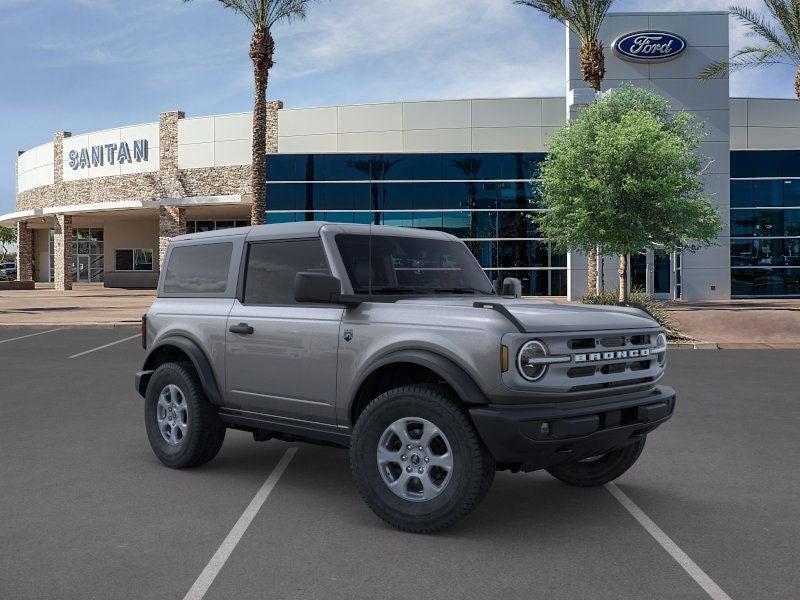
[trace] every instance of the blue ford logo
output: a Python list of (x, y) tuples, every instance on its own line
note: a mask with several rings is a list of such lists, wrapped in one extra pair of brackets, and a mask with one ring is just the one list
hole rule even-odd
[(651, 62), (669, 60), (674, 58), (681, 54), (686, 48), (686, 42), (682, 37), (668, 32), (648, 31), (644, 31), (626, 34), (616, 39), (613, 44), (613, 51), (622, 58), (628, 60), (646, 62)]

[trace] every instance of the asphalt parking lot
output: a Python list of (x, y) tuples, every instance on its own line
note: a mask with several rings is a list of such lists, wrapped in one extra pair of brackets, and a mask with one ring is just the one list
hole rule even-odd
[[(680, 392), (675, 418), (652, 435), (639, 462), (616, 485), (722, 592), (706, 591), (690, 575), (691, 565), (681, 565), (608, 489), (572, 489), (543, 473), (521, 474), (499, 473), (488, 497), (468, 518), (443, 534), (424, 536), (399, 533), (380, 522), (361, 501), (351, 482), (345, 451), (301, 444), (208, 588), (205, 598), (610, 598), (797, 598), (800, 585), (797, 562), (800, 551), (800, 384), (800, 351), (746, 350), (710, 351), (672, 350), (667, 382)], [(142, 401), (132, 389), (132, 376), (144, 357), (133, 329), (52, 330), (0, 329), (0, 449), (0, 598), (184, 598), (290, 446), (281, 442), (255, 443), (247, 433), (229, 431), (220, 456), (204, 468), (179, 472), (162, 467), (150, 450), (144, 431)]]

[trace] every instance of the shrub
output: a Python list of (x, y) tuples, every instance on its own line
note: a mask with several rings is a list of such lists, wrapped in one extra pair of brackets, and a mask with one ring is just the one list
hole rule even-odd
[(628, 303), (620, 303), (618, 290), (607, 290), (600, 294), (583, 296), (581, 303), (585, 304), (634, 307), (643, 310), (648, 314), (665, 329), (668, 339), (675, 340), (690, 340), (691, 338), (680, 331), (666, 309), (663, 301), (656, 300), (641, 290), (634, 290), (629, 296)]

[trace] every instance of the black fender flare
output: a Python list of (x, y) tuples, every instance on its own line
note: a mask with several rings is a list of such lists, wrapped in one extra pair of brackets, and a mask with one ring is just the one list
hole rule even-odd
[(370, 363), (353, 389), (348, 410), (352, 410), (353, 404), (356, 400), (363, 385), (372, 374), (382, 367), (395, 363), (411, 363), (427, 368), (436, 373), (450, 385), (462, 401), (469, 404), (487, 404), (488, 400), (483, 392), (473, 379), (465, 370), (450, 359), (433, 351), (417, 349), (405, 349), (391, 352)]
[(157, 354), (159, 350), (167, 346), (173, 346), (179, 349), (188, 356), (199, 378), (204, 391), (212, 404), (220, 405), (222, 400), (215, 374), (207, 357), (198, 344), (190, 338), (178, 335), (170, 335), (161, 340), (148, 351), (141, 374), (137, 374), (137, 388), (141, 396), (145, 396), (150, 376), (157, 365), (153, 364), (153, 359)]

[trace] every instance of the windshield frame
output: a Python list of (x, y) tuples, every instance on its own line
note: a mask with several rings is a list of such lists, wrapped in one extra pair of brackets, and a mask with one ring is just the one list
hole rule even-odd
[[(432, 297), (473, 297), (477, 299), (483, 299), (497, 295), (491, 282), (473, 254), (461, 240), (429, 230), (398, 230), (386, 231), (384, 227), (377, 226), (369, 233), (365, 230), (355, 231), (346, 229), (330, 232), (322, 237), (327, 238), (327, 246), (336, 253), (340, 277), (351, 295), (377, 302), (393, 302), (400, 299)], [(463, 285), (428, 287), (398, 285), (384, 286), (375, 285), (370, 288), (360, 287), (347, 266), (349, 262), (339, 243), (339, 238), (352, 236), (382, 238), (394, 238), (401, 240), (427, 241), (437, 244), (454, 244), (462, 254), (459, 258), (468, 262), (460, 263), (460, 270), (465, 272)], [(477, 281), (468, 281), (478, 275)], [(466, 285), (472, 283), (477, 285)]]

